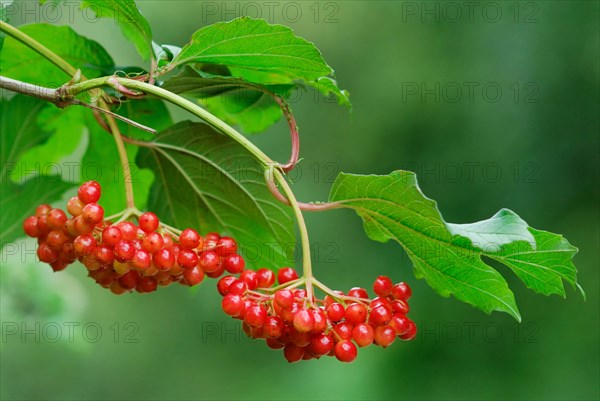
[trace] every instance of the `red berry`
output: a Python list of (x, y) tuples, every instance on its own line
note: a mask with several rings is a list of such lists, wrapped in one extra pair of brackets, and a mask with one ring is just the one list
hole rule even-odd
[(184, 270), (183, 275), (185, 282), (188, 286), (194, 286), (198, 284), (203, 281), (205, 275), (204, 271), (196, 266), (192, 268)]
[(104, 216), (104, 210), (101, 206), (96, 203), (90, 203), (84, 206), (83, 211), (81, 215), (85, 221), (91, 224), (95, 225), (99, 223), (103, 220)]
[(240, 279), (235, 279), (229, 286), (227, 290), (228, 293), (242, 295), (247, 291), (248, 287), (246, 282)]
[(160, 270), (168, 270), (172, 268), (175, 263), (175, 257), (173, 252), (169, 249), (164, 248), (164, 249), (158, 251), (153, 254), (153, 261), (156, 267)]
[(384, 305), (380, 305), (370, 310), (369, 318), (369, 323), (375, 326), (383, 325), (388, 324), (392, 317), (392, 310), (390, 306)]
[(37, 237), (40, 235), (40, 231), (37, 226), (37, 222), (38, 218), (35, 216), (31, 216), (24, 220), (23, 225), (23, 229), (26, 234), (30, 237)]
[(254, 304), (245, 310), (244, 320), (249, 326), (257, 328), (262, 326), (267, 316), (267, 312), (264, 306)]
[(339, 323), (334, 326), (334, 330), (338, 337), (342, 339), (343, 340), (348, 340), (352, 338), (353, 332), (353, 325), (350, 324), (346, 322), (341, 322), (343, 323)]
[(351, 342), (347, 340), (342, 340), (336, 344), (334, 350), (336, 358), (340, 361), (348, 363), (354, 361), (357, 356), (357, 349), (355, 345)]
[(375, 281), (373, 285), (373, 289), (376, 294), (381, 297), (385, 297), (391, 295), (392, 291), (393, 283), (389, 277), (385, 276), (378, 276)]
[(313, 317), (314, 321), (313, 330), (315, 333), (319, 333), (325, 331), (327, 328), (327, 318), (324, 312), (320, 309), (311, 309), (310, 311)]
[(363, 304), (357, 303), (351, 303), (347, 308), (345, 314), (345, 318), (348, 323), (354, 325), (365, 322), (367, 318), (367, 308)]
[(401, 335), (400, 336), (401, 339), (407, 341), (411, 340), (415, 337), (417, 333), (417, 329), (416, 325), (412, 320), (408, 319), (408, 324), (409, 328), (408, 328), (407, 332)]
[(318, 355), (325, 355), (329, 353), (333, 350), (334, 346), (334, 342), (331, 334), (320, 333), (315, 336), (311, 339), (310, 347), (311, 351)]
[(100, 199), (101, 193), (101, 187), (99, 183), (95, 181), (88, 181), (81, 185), (78, 191), (78, 196), (82, 203), (87, 204), (96, 202)]
[(147, 293), (155, 291), (157, 288), (157, 281), (152, 277), (140, 277), (136, 290), (141, 293)]
[(236, 242), (233, 238), (229, 237), (221, 237), (217, 240), (216, 247), (216, 252), (220, 255), (225, 255), (232, 254), (236, 253), (238, 248)]
[(84, 234), (77, 237), (74, 241), (74, 250), (77, 255), (82, 256), (88, 255), (95, 251), (97, 243), (93, 236), (89, 234)]
[(140, 228), (145, 232), (148, 233), (155, 231), (159, 225), (159, 220), (155, 213), (150, 212), (146, 212), (140, 215), (138, 220)]
[(84, 206), (83, 202), (78, 198), (80, 197), (74, 197), (70, 198), (67, 204), (67, 211), (73, 216), (77, 216), (81, 214), (82, 214)]
[(68, 263), (59, 259), (55, 261), (50, 263), (50, 265), (53, 271), (56, 272), (63, 270), (68, 266)]
[(391, 302), (391, 305), (394, 313), (396, 313), (407, 314), (410, 310), (409, 306), (405, 301), (399, 300), (395, 300)]
[(385, 348), (392, 344), (396, 337), (396, 333), (394, 329), (389, 325), (383, 325), (375, 328), (375, 334), (374, 341), (376, 344)]
[(244, 270), (245, 262), (243, 258), (238, 254), (228, 254), (223, 257), (222, 262), (226, 271), (232, 274), (240, 273)]
[(114, 261), (114, 256), (113, 247), (109, 246), (105, 244), (101, 244), (96, 248), (95, 255), (99, 262), (103, 265), (111, 265)]
[(131, 241), (135, 239), (137, 239), (137, 226), (131, 222), (127, 221), (125, 221), (117, 224), (117, 228), (121, 231), (123, 240)]
[(50, 247), (47, 243), (43, 242), (42, 242), (37, 249), (37, 255), (40, 261), (47, 263), (51, 263), (56, 262), (59, 256), (58, 252)]
[(312, 331), (315, 323), (314, 318), (311, 312), (305, 309), (301, 309), (301, 310), (297, 312), (294, 316), (293, 323), (296, 330), (303, 333)]
[(137, 286), (139, 279), (139, 274), (135, 270), (131, 270), (118, 279), (119, 286), (124, 289), (129, 290), (133, 289)]
[(340, 303), (334, 302), (329, 305), (326, 310), (328, 318), (333, 322), (337, 322), (342, 320), (343, 319), (345, 315), (345, 311), (344, 307)]
[(142, 240), (142, 247), (147, 251), (151, 253), (157, 252), (159, 250), (163, 248), (164, 244), (163, 236), (156, 232), (146, 233)]
[(304, 351), (303, 347), (300, 347), (293, 344), (287, 344), (284, 348), (284, 356), (289, 363), (293, 363), (302, 360), (304, 355)]
[(352, 336), (354, 340), (359, 347), (364, 347), (370, 345), (374, 340), (375, 335), (375, 331), (371, 325), (362, 323), (355, 326), (353, 330)]
[(298, 275), (297, 273), (293, 268), (289, 267), (282, 267), (278, 272), (277, 276), (279, 284), (284, 284), (294, 280), (298, 279)]
[(135, 254), (131, 260), (131, 264), (134, 269), (139, 270), (146, 270), (150, 268), (152, 263), (152, 256), (148, 251), (144, 250), (136, 250)]
[(210, 233), (209, 233), (204, 236), (202, 245), (204, 250), (216, 251), (217, 243), (220, 238), (220, 234), (212, 232)]
[(224, 312), (228, 315), (233, 317), (237, 317), (241, 315), (245, 307), (244, 302), (241, 296), (237, 294), (228, 294), (223, 298), (222, 303), (222, 308)]
[(134, 246), (131, 241), (123, 240), (119, 240), (113, 249), (115, 255), (115, 259), (120, 262), (124, 263), (130, 260), (134, 257), (136, 251)]
[(358, 287), (354, 287), (348, 292), (348, 296), (357, 298), (361, 298), (368, 299), (369, 297), (367, 292), (365, 289)]
[(397, 284), (393, 285), (392, 294), (393, 298), (398, 299), (403, 301), (407, 301), (410, 297), (412, 295), (412, 291), (410, 287), (407, 283), (402, 282)]
[(49, 246), (58, 251), (62, 250), (63, 246), (70, 239), (66, 235), (62, 230), (53, 230), (48, 233), (46, 238), (46, 242)]
[(263, 332), (267, 337), (271, 337), (275, 338), (279, 337), (283, 334), (284, 326), (282, 319), (276, 316), (268, 316), (265, 321), (263, 327)]
[(221, 276), (225, 271), (224, 267), (220, 262), (217, 266), (217, 269), (210, 272), (206, 271), (205, 272), (208, 277), (213, 278), (217, 278)]
[(63, 210), (57, 209), (52, 209), (47, 215), (47, 219), (46, 221), (50, 229), (56, 230), (60, 230), (68, 219), (66, 215)]
[(274, 272), (269, 269), (265, 268), (260, 268), (262, 269), (257, 270), (258, 284), (258, 288), (268, 288), (272, 286), (275, 282), (275, 276)]
[(122, 234), (119, 228), (115, 226), (112, 225), (105, 228), (104, 229), (102, 233), (102, 243), (107, 245), (109, 246), (113, 246), (117, 244), (122, 238)]
[(238, 279), (233, 276), (225, 276), (218, 281), (217, 286), (218, 291), (220, 295), (224, 296), (228, 294), (229, 293), (228, 288), (233, 282), (238, 281), (236, 280)]
[(283, 308), (290, 308), (292, 305), (294, 301), (294, 296), (292, 292), (290, 290), (284, 289), (285, 290), (280, 290), (275, 293), (274, 296), (274, 300), (277, 304)]
[(39, 233), (38, 237), (43, 235), (47, 233), (51, 230), (47, 222), (47, 214), (42, 214), (44, 215), (37, 216), (37, 228), (39, 232)]
[(52, 207), (50, 205), (46, 204), (41, 204), (43, 205), (39, 205), (36, 209), (35, 216), (38, 217), (42, 216), (43, 215), (47, 215), (52, 209)]
[(407, 333), (411, 329), (410, 320), (409, 318), (402, 314), (394, 314), (389, 324), (395, 331), (398, 336), (401, 336)]
[(94, 228), (94, 224), (89, 223), (84, 220), (82, 215), (75, 217), (74, 222), (74, 227), (76, 232), (80, 234), (88, 234), (92, 232)]
[(276, 350), (284, 348), (285, 345), (280, 342), (278, 341), (280, 340), (271, 337), (267, 337), (266, 339), (266, 343), (269, 348)]
[(200, 245), (201, 237), (194, 229), (190, 228), (183, 230), (179, 237), (179, 244), (184, 248), (192, 249), (196, 248)]
[(187, 269), (192, 269), (198, 265), (198, 256), (196, 252), (192, 250), (187, 249), (183, 249), (178, 252), (177, 258), (177, 262), (182, 268)]
[(257, 288), (258, 286), (258, 276), (256, 272), (252, 270), (246, 270), (242, 272), (240, 276), (240, 280), (243, 280), (247, 285), (249, 290), (253, 290)]
[(213, 251), (204, 251), (199, 254), (199, 265), (204, 271), (208, 273), (218, 271), (221, 263), (220, 259), (217, 253)]

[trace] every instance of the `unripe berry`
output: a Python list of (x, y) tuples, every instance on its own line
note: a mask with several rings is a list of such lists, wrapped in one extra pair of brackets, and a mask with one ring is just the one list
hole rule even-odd
[(146, 212), (141, 214), (139, 218), (139, 225), (142, 230), (147, 233), (153, 232), (157, 229), (159, 225), (159, 220), (155, 213), (150, 212)]
[(67, 204), (67, 211), (73, 216), (77, 216), (81, 215), (83, 211), (84, 205), (79, 198), (80, 197), (71, 197)]

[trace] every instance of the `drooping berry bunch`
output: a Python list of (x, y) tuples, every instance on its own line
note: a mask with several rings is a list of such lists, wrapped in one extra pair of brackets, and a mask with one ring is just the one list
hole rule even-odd
[(222, 237), (216, 233), (209, 233), (202, 237), (198, 232), (190, 228), (184, 230), (177, 236), (164, 226), (153, 212), (140, 213), (137, 226), (133, 221), (121, 221), (114, 224), (104, 219), (104, 209), (98, 204), (101, 194), (101, 187), (96, 181), (88, 181), (79, 188), (78, 195), (68, 201), (67, 210), (71, 218), (62, 210), (46, 205), (38, 206), (35, 215), (27, 218), (22, 225), (27, 236), (38, 238), (37, 255), (41, 261), (49, 263), (54, 271), (61, 271), (77, 259), (88, 269), (89, 275), (100, 285), (118, 295), (133, 290), (143, 293), (152, 292), (159, 286), (166, 286), (176, 282), (190, 286), (198, 285), (205, 277), (218, 278), (226, 271), (235, 274), (242, 272), (245, 266), (244, 259), (238, 254), (236, 241), (229, 237)]
[(341, 362), (352, 362), (357, 356), (357, 348), (373, 344), (386, 348), (397, 339), (410, 340), (416, 336), (416, 324), (407, 317), (409, 310), (408, 300), (411, 295), (411, 288), (404, 282), (393, 284), (389, 277), (380, 276), (374, 281), (373, 289), (377, 297), (372, 300), (364, 288), (352, 288), (347, 295), (337, 291), (325, 296), (324, 300), (307, 298), (307, 290), (296, 288), (303, 282), (292, 268), (286, 267), (279, 270), (277, 275), (278, 287), (273, 287), (276, 275), (268, 269), (244, 270), (239, 277), (225, 276), (218, 281), (217, 288), (222, 297), (222, 310), (231, 317), (242, 320), (245, 333), (252, 338), (263, 338), (271, 349), (283, 349), (284, 356), (290, 362), (334, 355)]

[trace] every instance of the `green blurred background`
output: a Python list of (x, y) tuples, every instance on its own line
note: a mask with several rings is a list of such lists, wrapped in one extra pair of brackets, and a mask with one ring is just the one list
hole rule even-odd
[[(288, 365), (280, 353), (240, 336), (237, 323), (222, 314), (214, 284), (208, 283), (194, 294), (175, 285), (149, 296), (115, 296), (91, 283), (77, 265), (56, 276), (29, 257), (2, 255), (1, 288), (3, 336), (0, 350), (2, 399), (303, 399), (599, 399), (599, 5), (594, 1), (403, 2), (399, 1), (259, 2), (140, 1), (141, 12), (150, 20), (156, 42), (183, 46), (195, 30), (207, 24), (245, 14), (290, 26), (300, 35), (314, 42), (335, 71), (340, 85), (352, 92), (353, 114), (306, 91), (292, 105), (302, 133), (302, 160), (294, 188), (302, 200), (325, 200), (336, 172), (385, 174), (400, 167), (418, 172), (424, 193), (437, 200), (447, 222), (470, 222), (490, 217), (503, 206), (514, 210), (532, 226), (564, 234), (580, 251), (575, 260), (587, 298), (585, 302), (569, 287), (566, 300), (533, 294), (505, 269), (500, 268), (512, 287), (524, 319), (521, 325), (502, 313), (489, 316), (451, 298), (442, 298), (413, 276), (409, 260), (397, 244), (374, 243), (365, 238), (360, 220), (347, 210), (307, 216), (318, 277), (334, 288), (369, 285), (377, 274), (388, 274), (396, 281), (405, 280), (413, 286), (412, 316), (420, 326), (420, 335), (410, 343), (396, 343), (390, 349), (363, 348), (354, 364), (344, 365), (330, 358)], [(67, 13), (60, 22), (104, 44), (119, 65), (140, 64), (133, 47), (122, 38), (115, 24), (106, 20), (89, 24), (76, 11), (71, 20)], [(285, 123), (280, 123), (266, 133), (251, 138), (276, 159), (285, 159), (289, 150)], [(30, 2), (21, 2), (12, 23), (38, 21), (55, 16)], [(22, 322), (41, 335), (27, 334), (23, 342)], [(174, 110), (176, 120), (188, 117)], [(73, 338), (68, 337), (68, 325), (73, 325)]]

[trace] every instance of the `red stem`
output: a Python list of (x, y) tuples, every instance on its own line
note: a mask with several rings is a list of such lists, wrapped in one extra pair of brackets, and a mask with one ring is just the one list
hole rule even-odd
[(280, 107), (288, 123), (290, 131), (291, 139), (291, 153), (289, 161), (285, 164), (279, 166), (284, 173), (288, 173), (295, 167), (297, 163), (299, 158), (300, 148), (299, 133), (297, 124), (288, 104), (283, 100), (280, 96), (274, 95), (274, 98)]

